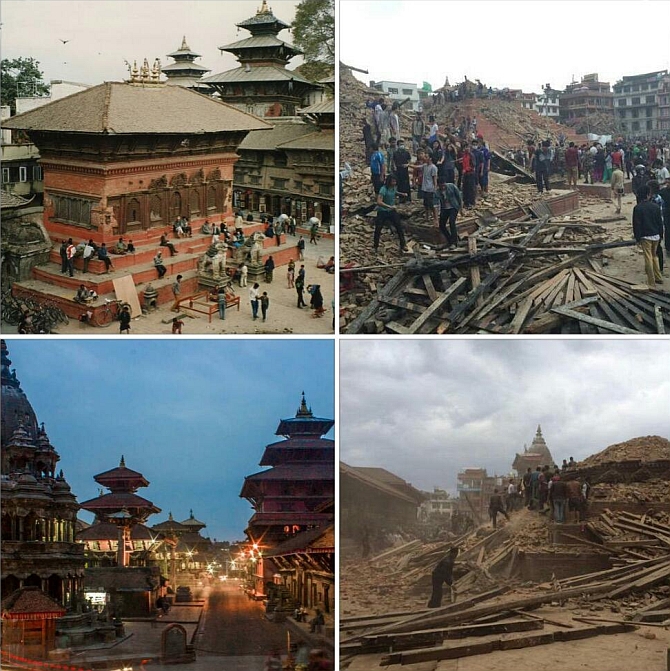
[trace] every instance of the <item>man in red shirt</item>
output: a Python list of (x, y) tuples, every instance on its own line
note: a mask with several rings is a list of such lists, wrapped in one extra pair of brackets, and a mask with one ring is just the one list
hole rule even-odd
[(577, 185), (578, 174), (579, 154), (578, 150), (575, 146), (574, 142), (570, 142), (567, 150), (566, 151), (565, 157), (567, 173), (568, 187), (572, 184), (575, 188)]
[(612, 160), (612, 167), (614, 168), (619, 167), (623, 172), (624, 165), (623, 158), (623, 154), (618, 144), (611, 156)]

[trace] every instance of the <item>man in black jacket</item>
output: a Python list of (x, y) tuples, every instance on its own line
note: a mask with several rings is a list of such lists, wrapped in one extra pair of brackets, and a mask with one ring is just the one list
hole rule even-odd
[(660, 270), (657, 254), (657, 248), (660, 242), (663, 231), (663, 223), (660, 206), (649, 200), (650, 190), (646, 184), (640, 188), (638, 194), (640, 201), (633, 209), (633, 231), (635, 239), (642, 249), (645, 261), (645, 269), (649, 289), (654, 289), (656, 284), (662, 284), (663, 280)]
[(432, 573), (432, 592), (431, 597), (427, 605), (428, 608), (439, 608), (442, 602), (443, 588), (445, 582), (450, 588), (451, 599), (452, 603), (455, 599), (453, 587), (453, 570), (455, 561), (459, 551), (457, 547), (452, 547), (447, 555), (437, 564)]

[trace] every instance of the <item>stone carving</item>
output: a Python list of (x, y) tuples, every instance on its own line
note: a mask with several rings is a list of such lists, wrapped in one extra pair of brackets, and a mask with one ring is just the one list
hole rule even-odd
[(162, 176), (151, 181), (149, 187), (150, 190), (157, 190), (167, 188), (168, 182), (166, 175), (162, 175)]
[(211, 244), (207, 252), (200, 258), (198, 266), (199, 275), (204, 276), (210, 276), (214, 280), (219, 280), (223, 277), (226, 277), (226, 269), (227, 251), (228, 247), (225, 242), (219, 241)]
[(192, 185), (199, 185), (203, 183), (205, 178), (204, 171), (202, 168), (190, 176), (190, 181)]
[(169, 184), (173, 187), (177, 187), (186, 185), (187, 181), (187, 177), (185, 173), (180, 173), (173, 176)]
[(213, 169), (207, 174), (207, 180), (220, 180), (221, 178), (221, 172), (219, 168), (218, 167)]
[(161, 638), (161, 657), (163, 662), (183, 660), (187, 654), (187, 636), (185, 628), (178, 624), (174, 623), (167, 626), (162, 633)]

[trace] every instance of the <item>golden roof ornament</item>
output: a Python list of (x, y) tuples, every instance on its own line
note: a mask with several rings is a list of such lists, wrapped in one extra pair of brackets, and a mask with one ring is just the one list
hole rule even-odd
[(126, 60), (125, 62), (129, 70), (130, 76), (128, 83), (135, 85), (147, 86), (146, 85), (162, 86), (165, 84), (161, 82), (162, 66), (160, 59), (156, 58), (154, 61), (153, 66), (149, 66), (148, 58), (144, 58), (141, 68), (138, 68), (136, 59), (131, 66)]
[(271, 9), (269, 7), (267, 3), (267, 0), (263, 0), (261, 7), (257, 12), (257, 14), (267, 14), (271, 13)]

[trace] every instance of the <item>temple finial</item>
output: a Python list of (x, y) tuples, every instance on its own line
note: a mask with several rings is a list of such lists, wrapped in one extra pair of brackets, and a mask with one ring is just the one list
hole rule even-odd
[(126, 466), (125, 463), (124, 455), (122, 455), (120, 462), (119, 467), (124, 467)]

